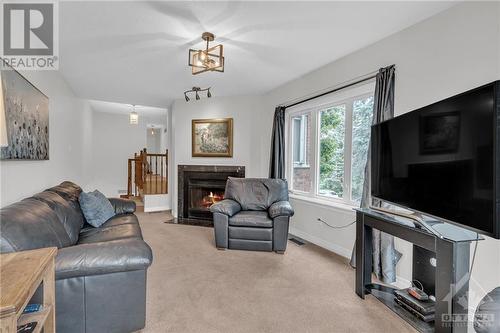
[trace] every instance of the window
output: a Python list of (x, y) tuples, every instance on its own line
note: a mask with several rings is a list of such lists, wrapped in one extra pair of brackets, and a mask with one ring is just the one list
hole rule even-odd
[(306, 143), (307, 129), (308, 115), (301, 115), (292, 118), (293, 124), (293, 148), (294, 146), (293, 155), (293, 163), (299, 165), (306, 165)]
[(374, 82), (352, 88), (342, 90), (334, 94), (299, 105), (291, 109), (287, 117), (289, 145), (289, 162), (288, 179), (290, 179), (290, 190), (295, 194), (332, 200), (354, 205), (360, 202), (362, 194), (365, 168), (370, 136), (370, 128), (372, 120)]
[(296, 191), (305, 192), (310, 192), (312, 187), (311, 168), (309, 161), (311, 144), (310, 130), (311, 126), (311, 118), (309, 114), (301, 114), (291, 117), (292, 128), (291, 130), (293, 144), (292, 142), (293, 174), (293, 181), (292, 186)]

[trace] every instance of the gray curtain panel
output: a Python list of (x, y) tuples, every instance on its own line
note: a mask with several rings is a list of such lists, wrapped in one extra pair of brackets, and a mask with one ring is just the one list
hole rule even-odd
[[(373, 232), (373, 271), (380, 280), (386, 283), (392, 283), (396, 281), (396, 266), (402, 255), (394, 248), (394, 237), (374, 229)], [(380, 69), (376, 77), (376, 83), (374, 97), (373, 118), (372, 123), (376, 124), (391, 118), (394, 116), (394, 101), (395, 79), (395, 66), (391, 65)], [(360, 207), (370, 207), (371, 177), (371, 143), (368, 151), (367, 162), (365, 168), (365, 174), (363, 192)], [(355, 267), (355, 250), (353, 249), (351, 260), (351, 266)], [(374, 165), (379, 165), (378, 161), (374, 161)], [(385, 149), (390, 149), (386, 146)]]
[(271, 141), (271, 148), (270, 165), (269, 178), (285, 179), (285, 112), (286, 108), (283, 106), (278, 106), (275, 110), (273, 127)]

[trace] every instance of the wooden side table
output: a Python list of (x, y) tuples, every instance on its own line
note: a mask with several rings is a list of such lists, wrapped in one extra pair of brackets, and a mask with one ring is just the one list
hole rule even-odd
[[(17, 326), (36, 321), (35, 333), (41, 332), (43, 327), (45, 333), (55, 333), (55, 280), (54, 259), (57, 253), (57, 247), (46, 248), (3, 254), (0, 255), (0, 333), (8, 333), (17, 332)], [(24, 309), (42, 282), (43, 284), (43, 307), (40, 311), (27, 314), (22, 314)]]

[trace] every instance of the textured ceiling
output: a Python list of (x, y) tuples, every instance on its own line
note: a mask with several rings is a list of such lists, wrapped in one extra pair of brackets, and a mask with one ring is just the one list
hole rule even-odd
[[(77, 95), (83, 98), (124, 103), (166, 107), (175, 99), (183, 97), (182, 93), (193, 86), (212, 87), (214, 96), (243, 95), (263, 93), (431, 16), (452, 6), (452, 2), (225, 2), (109, 2), (71, 1), (60, 3), (60, 70)], [(195, 76), (191, 75), (187, 62), (188, 48), (202, 48), (200, 36), (203, 31), (213, 32), (217, 37), (215, 41), (224, 44), (226, 60), (225, 73), (206, 73)]]

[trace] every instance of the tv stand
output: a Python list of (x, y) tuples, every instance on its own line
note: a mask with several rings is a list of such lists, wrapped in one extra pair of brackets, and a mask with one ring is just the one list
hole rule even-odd
[[(380, 211), (368, 209), (356, 209), (356, 273), (355, 290), (358, 296), (364, 299), (366, 294), (371, 294), (409, 323), (420, 332), (453, 333), (467, 333), (467, 325), (468, 307), (467, 294), (469, 287), (470, 243), (474, 241), (481, 240), (476, 233), (458, 227), (447, 223), (437, 231), (438, 235), (425, 229), (417, 228), (412, 222), (403, 223), (394, 216)], [(394, 288), (372, 282), (372, 229), (377, 229), (383, 232), (413, 243), (414, 247), (412, 279), (422, 281), (427, 292), (436, 297), (435, 322), (427, 323), (417, 318), (399, 306), (394, 300)], [(430, 257), (434, 257), (438, 261), (435, 267), (430, 265)]]
[(371, 211), (372, 210), (378, 211), (384, 214), (394, 215), (413, 220), (414, 221), (420, 226), (438, 237), (443, 238), (443, 235), (442, 235), (438, 232), (432, 228), (424, 221), (419, 217), (413, 214), (409, 214), (400, 212), (393, 210), (388, 209), (379, 207), (370, 207)]

